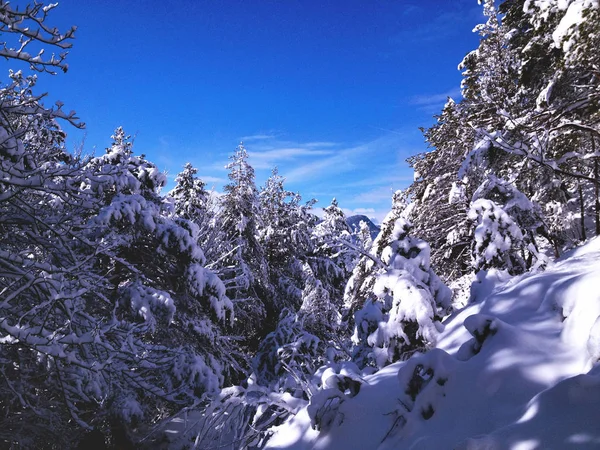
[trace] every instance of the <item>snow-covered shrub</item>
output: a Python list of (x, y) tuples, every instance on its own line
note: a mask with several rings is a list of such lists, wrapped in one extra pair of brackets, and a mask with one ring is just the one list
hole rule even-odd
[(494, 318), (481, 314), (475, 314), (466, 318), (464, 322), (465, 327), (473, 337), (473, 338), (462, 345), (457, 353), (457, 359), (462, 360), (466, 360), (479, 353), (483, 344), (489, 337), (495, 335), (498, 329), (498, 323)]
[[(499, 268), (506, 268), (512, 273), (517, 273), (521, 270), (527, 270), (531, 268), (543, 268), (547, 263), (547, 257), (538, 249), (541, 243), (548, 245), (551, 238), (549, 234), (543, 212), (539, 204), (531, 200), (511, 183), (507, 181), (490, 174), (474, 193), (468, 216), (473, 223), (475, 214), (482, 214), (481, 211), (473, 211), (486, 206), (475, 204), (480, 200), (484, 199), (493, 202), (487, 206), (489, 210), (492, 206), (503, 211), (497, 211), (497, 216), (504, 218), (503, 213), (517, 226), (518, 230), (510, 229), (508, 222), (498, 226), (508, 228), (507, 234), (512, 238), (513, 255), (518, 251), (523, 261), (517, 262), (525, 269), (493, 266)], [(475, 233), (475, 240), (480, 239)]]
[(317, 337), (304, 330), (302, 320), (294, 313), (286, 309), (282, 312), (276, 329), (267, 335), (260, 345), (257, 353), (253, 360), (253, 365), (258, 383), (265, 386), (270, 386), (274, 391), (289, 392), (295, 396), (308, 398), (311, 394), (310, 379), (324, 359), (323, 345)]
[(234, 386), (223, 389), (218, 397), (203, 408), (183, 409), (161, 428), (164, 434), (159, 433), (147, 442), (149, 448), (158, 447), (163, 440), (167, 440), (169, 449), (207, 448), (217, 448), (225, 450), (235, 450), (243, 448), (262, 448), (270, 436), (269, 429), (280, 424), (291, 415), (296, 414), (305, 403), (286, 394), (276, 393), (265, 387), (254, 384), (250, 379), (247, 386)]
[(338, 411), (340, 406), (347, 398), (351, 398), (357, 395), (360, 391), (361, 386), (364, 382), (359, 369), (354, 363), (347, 361), (339, 363), (331, 363), (320, 368), (314, 378), (318, 378), (317, 385), (315, 391), (311, 397), (307, 409), (311, 422), (311, 427), (316, 430), (325, 431), (333, 426), (341, 424), (343, 417)]
[(404, 428), (413, 431), (422, 424), (431, 419), (444, 401), (446, 394), (447, 384), (455, 371), (457, 363), (456, 359), (441, 349), (434, 349), (424, 354), (415, 356), (406, 362), (400, 369), (398, 373), (398, 380), (402, 389), (402, 394), (398, 400), (399, 404), (397, 409), (390, 416), (393, 421), (383, 440), (402, 432)]
[(502, 288), (502, 287), (514, 277), (506, 270), (492, 269), (486, 270), (481, 270), (474, 274), (471, 281), (469, 297), (467, 303), (471, 303), (480, 301), (484, 299), (493, 292)]
[(505, 269), (514, 274), (525, 272), (526, 266), (522, 253), (523, 245), (523, 235), (521, 230), (511, 217), (498, 205), (490, 200), (481, 198), (471, 203), (468, 216), (476, 225), (473, 233), (474, 237), (472, 253), (472, 264), (475, 271), (491, 268)]
[(430, 267), (429, 254), (429, 246), (423, 241), (410, 235), (411, 224), (403, 218), (399, 218), (395, 222), (388, 244), (381, 253), (381, 266), (374, 277), (374, 284), (367, 300), (361, 309), (355, 313), (354, 353), (355, 361), (362, 366), (369, 364), (381, 367), (410, 355), (414, 351), (431, 347), (435, 344), (437, 332), (436, 324), (449, 311), (452, 292), (441, 281)]

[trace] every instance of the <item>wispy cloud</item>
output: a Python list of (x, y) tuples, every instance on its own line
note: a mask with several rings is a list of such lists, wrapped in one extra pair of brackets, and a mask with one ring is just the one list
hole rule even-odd
[(273, 134), (256, 134), (254, 135), (244, 136), (238, 139), (242, 142), (249, 142), (260, 141), (274, 139), (277, 137)]
[(391, 201), (393, 194), (400, 186), (381, 186), (357, 195), (353, 199), (354, 203), (367, 204), (377, 204), (383, 202), (389, 202), (391, 208)]
[[(399, 171), (394, 171), (390, 174), (381, 174), (377, 176), (362, 178), (353, 181), (342, 185), (340, 187), (352, 189), (363, 187), (368, 188), (368, 187), (385, 185), (390, 186), (392, 190), (396, 185), (397, 189), (409, 184), (413, 181), (413, 177), (407, 168), (403, 174)], [(415, 151), (411, 153), (418, 153)]]
[(353, 169), (357, 166), (353, 162), (353, 157), (365, 151), (363, 146), (346, 149), (326, 158), (310, 160), (286, 173), (286, 177), (290, 182), (307, 181), (321, 178), (324, 176), (333, 176)]
[(279, 167), (281, 172), (285, 168), (298, 166), (303, 164), (307, 161), (311, 161), (334, 154), (336, 150), (334, 150), (342, 144), (328, 141), (313, 141), (305, 142), (281, 139), (281, 133), (272, 133), (270, 134), (257, 134), (250, 136), (246, 136), (242, 138), (249, 153), (249, 162), (257, 171), (264, 170), (269, 170), (275, 167)]
[(225, 178), (210, 176), (199, 175), (199, 177), (204, 183), (209, 184), (219, 184), (224, 183), (228, 180)]
[(445, 104), (449, 96), (450, 97), (456, 99), (461, 95), (461, 91), (458, 87), (443, 93), (432, 94), (426, 95), (418, 95), (411, 98), (410, 103), (414, 105), (421, 106), (429, 106), (434, 105)]
[(334, 151), (327, 149), (318, 149), (318, 147), (309, 147), (305, 145), (305, 147), (275, 148), (264, 151), (250, 151), (249, 154), (251, 163), (255, 169), (269, 169), (279, 165), (284, 162), (296, 161), (305, 158), (313, 158), (326, 155), (331, 155)]
[(339, 143), (333, 142), (309, 142), (303, 145), (308, 148), (320, 148), (335, 147), (340, 145)]
[(410, 105), (416, 106), (420, 110), (430, 114), (440, 113), (443, 107), (446, 103), (449, 97), (457, 101), (461, 99), (461, 89), (457, 87), (442, 93), (424, 94), (416, 95), (407, 99), (406, 102)]
[(359, 171), (365, 167), (369, 167), (366, 162), (374, 163), (378, 159), (385, 155), (393, 155), (398, 151), (399, 141), (400, 137), (389, 134), (369, 142), (353, 146), (339, 148), (329, 154), (325, 154), (323, 158), (315, 158), (308, 160), (303, 164), (295, 167), (290, 170), (285, 174), (287, 179), (291, 182), (316, 180), (337, 175), (351, 171)]
[(342, 146), (330, 154), (319, 158), (308, 159), (282, 173), (292, 183), (308, 182), (329, 183), (332, 178), (337, 181), (337, 190), (344, 186), (349, 187), (360, 180), (379, 179), (379, 183), (373, 180), (373, 185), (379, 184), (389, 176), (404, 176), (406, 169), (390, 175), (408, 155), (414, 153), (412, 145), (409, 150), (404, 142), (408, 140), (406, 133), (387, 133), (387, 134), (368, 142), (352, 146)]

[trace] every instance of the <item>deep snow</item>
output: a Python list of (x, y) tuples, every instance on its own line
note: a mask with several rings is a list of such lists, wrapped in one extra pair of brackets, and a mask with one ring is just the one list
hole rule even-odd
[(600, 448), (600, 365), (593, 366), (600, 356), (600, 239), (595, 239), (551, 264), (544, 272), (512, 278), (494, 271), (480, 273), (473, 286), (471, 302), (446, 320), (436, 348), (424, 354), (416, 354), (407, 361), (395, 363), (368, 377), (357, 396), (343, 400), (331, 425), (319, 431), (313, 430), (306, 407), (276, 430), (265, 448), (276, 449), (575, 449)]

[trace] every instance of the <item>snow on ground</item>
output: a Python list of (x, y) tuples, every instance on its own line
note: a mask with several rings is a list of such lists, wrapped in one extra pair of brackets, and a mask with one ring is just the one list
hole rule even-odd
[(543, 273), (510, 278), (498, 272), (482, 273), (475, 282), (473, 302), (447, 319), (436, 349), (391, 365), (368, 377), (359, 394), (340, 403), (336, 419), (330, 427), (319, 432), (312, 429), (306, 408), (278, 428), (266, 446), (270, 449), (469, 449), (583, 449), (600, 448), (600, 365), (593, 366), (600, 356), (600, 240), (596, 239), (557, 260)]

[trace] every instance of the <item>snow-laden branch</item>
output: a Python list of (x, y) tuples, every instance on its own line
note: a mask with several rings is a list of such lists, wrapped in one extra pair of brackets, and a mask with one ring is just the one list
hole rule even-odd
[[(559, 160), (549, 159), (544, 156), (544, 153), (534, 154), (525, 143), (521, 142), (513, 144), (506, 140), (502, 134), (498, 133), (491, 133), (481, 129), (476, 129), (476, 131), (481, 137), (500, 149), (512, 154), (525, 157), (525, 158), (542, 166), (551, 169), (554, 173), (565, 176), (588, 181), (594, 184), (600, 183), (596, 178), (589, 176), (577, 171), (566, 170), (560, 167), (566, 160), (563, 158)], [(584, 156), (576, 152), (572, 153), (573, 158), (581, 158)], [(597, 156), (596, 154), (590, 155), (586, 154), (587, 158)]]
[(352, 250), (365, 257), (371, 260), (375, 263), (378, 268), (385, 268), (386, 266), (379, 257), (369, 252), (354, 244), (347, 239), (339, 238), (333, 238), (325, 243), (334, 248), (346, 248)]
[(53, 54), (48, 58), (44, 58), (44, 49), (39, 50), (37, 54), (33, 55), (26, 50), (31, 43), (39, 43), (49, 45), (64, 51), (72, 47), (71, 41), (74, 37), (76, 27), (74, 26), (62, 34), (57, 28), (47, 26), (45, 22), (50, 11), (59, 4), (55, 3), (44, 6), (40, 3), (35, 2), (31, 5), (27, 5), (24, 10), (19, 11), (18, 7), (13, 7), (8, 1), (0, 0), (0, 36), (13, 34), (19, 36), (17, 45), (11, 45), (6, 41), (0, 42), (0, 56), (9, 59), (16, 59), (29, 63), (31, 70), (56, 74), (55, 68), (65, 72), (69, 69), (66, 60), (67, 52), (63, 51), (57, 55)]

